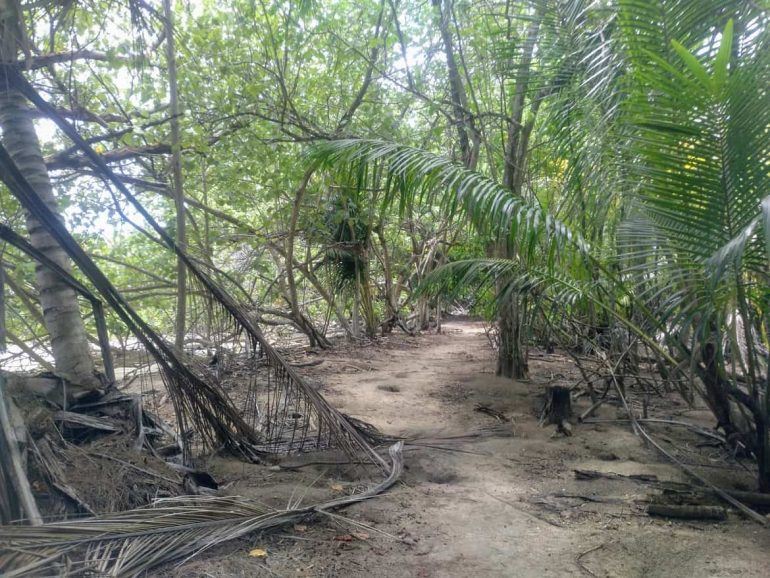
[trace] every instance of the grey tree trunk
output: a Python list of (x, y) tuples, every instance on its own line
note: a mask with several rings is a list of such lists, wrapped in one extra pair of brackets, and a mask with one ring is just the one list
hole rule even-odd
[(506, 305), (501, 305), (499, 316), (499, 344), (496, 374), (505, 377), (516, 379), (524, 379), (528, 377), (528, 365), (522, 336), (523, 326), (520, 318), (521, 304), (518, 297), (513, 296), (510, 303)]
[[(86, 389), (96, 388), (101, 384), (96, 377), (83, 322), (74, 290), (61, 281), (57, 275), (38, 265), (36, 269), (36, 278), (45, 325), (49, 333), (57, 374), (73, 384)], [(3, 143), (16, 164), (40, 197), (52, 211), (58, 214), (58, 208), (28, 105), (21, 94), (12, 89), (0, 90), (0, 128), (3, 134)], [(21, 20), (15, 0), (0, 0), (0, 61), (7, 62), (15, 61), (19, 44)], [(67, 271), (71, 270), (70, 262), (64, 251), (37, 220), (27, 215), (26, 223), (31, 244), (54, 262)]]
[(451, 15), (454, 3), (450, 0), (433, 0), (433, 5), (437, 12), (439, 19), (439, 25), (446, 59), (450, 93), (452, 99), (454, 120), (457, 126), (462, 163), (467, 168), (474, 171), (478, 161), (481, 138), (473, 117), (468, 108), (468, 99), (457, 62), (451, 28)]
[[(163, 0), (166, 40), (166, 51), (169, 81), (169, 87), (171, 122), (171, 144), (172, 156), (171, 163), (174, 197), (176, 212), (176, 243), (182, 250), (186, 250), (186, 238), (185, 207), (181, 158), (178, 93), (177, 88), (177, 73), (173, 13), (170, 0)], [(175, 319), (175, 346), (179, 352), (183, 350), (186, 328), (186, 306), (187, 298), (186, 275), (186, 267), (182, 258), (177, 257), (177, 301)]]

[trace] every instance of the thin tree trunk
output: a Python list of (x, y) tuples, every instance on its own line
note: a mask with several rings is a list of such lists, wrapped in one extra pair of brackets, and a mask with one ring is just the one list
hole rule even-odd
[(356, 282), (353, 289), (354, 297), (353, 301), (352, 318), (351, 322), (352, 326), (352, 335), (355, 339), (360, 337), (360, 303), (359, 286), (357, 282)]
[[(181, 157), (176, 56), (175, 50), (173, 13), (170, 0), (163, 0), (164, 17), (165, 21), (166, 52), (169, 82), (171, 145), (172, 154), (171, 163), (174, 197), (176, 213), (176, 242), (182, 251), (186, 250), (186, 229), (184, 201), (183, 178), (181, 164)], [(176, 286), (177, 298), (175, 321), (175, 345), (178, 350), (182, 351), (186, 330), (186, 302), (187, 298), (186, 275), (186, 268), (182, 259), (177, 257), (177, 282)]]
[[(540, 30), (540, 19), (539, 14), (532, 21), (527, 30), (517, 71), (516, 83), (511, 102), (511, 110), (504, 159), (503, 185), (511, 190), (515, 196), (520, 197), (522, 193), (529, 138), (534, 122), (532, 118), (525, 126), (523, 122), (524, 112), (534, 50)], [(502, 306), (499, 318), (500, 346), (498, 352), (497, 375), (518, 379), (526, 378), (528, 373), (525, 349), (526, 345), (523, 339), (522, 298), (513, 294), (509, 303)], [(497, 256), (509, 259), (515, 257), (515, 249), (504, 241), (497, 245)], [(538, 100), (533, 106), (533, 118), (539, 104)]]
[[(203, 241), (204, 251), (204, 257), (209, 264), (213, 266), (213, 253), (211, 244), (210, 221), (210, 216), (208, 212), (203, 211), (204, 225), (204, 237)], [(211, 339), (213, 319), (214, 319), (214, 308), (212, 299), (209, 296), (206, 300), (206, 333), (208, 338)], [(203, 195), (203, 204), (208, 206), (208, 191), (207, 168), (207, 164), (204, 158), (201, 169), (201, 183)]]
[(454, 120), (457, 126), (462, 163), (467, 168), (474, 170), (477, 163), (481, 139), (473, 118), (469, 111), (467, 95), (457, 63), (450, 25), (452, 6), (451, 0), (433, 0), (433, 5), (437, 10), (439, 17), (439, 29), (441, 33), (447, 67), (450, 92), (453, 105), (453, 112)]
[(522, 54), (517, 70), (516, 84), (511, 103), (511, 108), (504, 161), (503, 185), (513, 190), (517, 179), (517, 172), (523, 171), (522, 161), (526, 156), (526, 150), (522, 151), (520, 145), (523, 126), (522, 122), (531, 71), (531, 67), (534, 49), (539, 34), (540, 24), (540, 18), (536, 17), (530, 24), (527, 32)]
[(6, 317), (5, 294), (5, 271), (2, 259), (2, 255), (0, 252), (0, 353), (6, 352)]
[(285, 264), (287, 288), (286, 294), (293, 319), (300, 329), (308, 336), (311, 348), (317, 346), (327, 349), (331, 345), (324, 335), (317, 331), (310, 320), (303, 312), (300, 307), (294, 270), (294, 252), (299, 214), (304, 196), (314, 170), (311, 168), (306, 171), (295, 193), (287, 236), (283, 253)]
[[(86, 389), (96, 389), (100, 384), (96, 376), (75, 292), (54, 273), (43, 267), (36, 266), (36, 278), (44, 321), (51, 338), (51, 344), (57, 374), (73, 384)], [(22, 95), (11, 87), (3, 87), (0, 91), (0, 127), (3, 133), (4, 145), (16, 164), (40, 197), (52, 211), (58, 214), (58, 208), (29, 109)], [(15, 0), (0, 0), (0, 62), (12, 62), (16, 60), (22, 22)], [(26, 222), (31, 244), (67, 272), (71, 270), (70, 262), (63, 250), (37, 220), (27, 215)]]
[(502, 376), (517, 379), (525, 379), (528, 375), (528, 365), (524, 351), (522, 334), (523, 328), (520, 317), (521, 311), (521, 304), (518, 298), (514, 296), (509, 304), (501, 306), (499, 318), (499, 344), (496, 374)]
[(364, 328), (367, 337), (372, 338), (376, 337), (377, 323), (377, 317), (374, 308), (369, 275), (368, 257), (365, 257), (361, 265), (357, 266), (356, 279), (360, 301), (361, 313), (363, 314)]
[[(302, 275), (313, 287), (334, 312), (335, 316), (348, 337), (352, 337), (352, 328), (343, 310), (340, 306), (335, 295), (328, 290), (314, 273), (311, 267), (306, 263), (302, 263), (292, 257), (291, 261), (293, 270), (299, 271)], [(268, 242), (268, 246), (280, 256), (284, 262), (287, 262), (287, 254), (284, 247), (279, 244)], [(275, 262), (279, 264), (279, 259), (274, 258)]]

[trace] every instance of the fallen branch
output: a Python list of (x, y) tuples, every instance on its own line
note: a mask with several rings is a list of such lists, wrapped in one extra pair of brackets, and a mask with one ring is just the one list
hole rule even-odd
[(498, 501), (535, 520), (543, 522), (555, 527), (561, 528), (565, 527), (563, 525), (557, 522), (551, 520), (545, 517), (539, 516), (527, 511), (521, 507), (511, 502), (493, 494), (487, 492), (483, 492), (488, 496)]
[(607, 397), (602, 397), (594, 403), (585, 411), (578, 417), (578, 422), (583, 423), (583, 422), (592, 423), (585, 418), (588, 418), (602, 405), (607, 401)]
[(502, 422), (508, 422), (511, 420), (501, 412), (493, 409), (489, 406), (478, 403), (474, 407), (474, 411), (488, 415)]
[(593, 470), (589, 470), (575, 469), (574, 472), (576, 480), (591, 480), (603, 478), (606, 479), (627, 479), (642, 482), (657, 482), (659, 481), (657, 476), (648, 474), (640, 474), (624, 475), (611, 472), (601, 472)]
[(319, 359), (310, 361), (306, 362), (296, 363), (291, 363), (291, 366), (295, 368), (300, 368), (316, 366), (321, 364), (325, 361), (322, 359)]

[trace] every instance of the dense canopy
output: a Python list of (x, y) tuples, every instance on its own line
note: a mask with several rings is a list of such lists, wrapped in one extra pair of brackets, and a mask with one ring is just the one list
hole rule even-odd
[[(605, 360), (622, 400), (632, 376), (661, 385), (643, 395), (676, 393), (688, 403), (705, 403), (729, 445), (755, 460), (758, 490), (770, 491), (770, 42), (767, 2), (746, 0), (178, 0), (85, 0), (61, 2), (0, 0), (0, 178), (0, 358), (5, 373), (24, 374), (46, 369), (84, 393), (130, 377), (125, 367), (116, 371), (106, 350), (126, 361), (127, 350), (153, 356), (177, 384), (176, 421), (195, 424), (203, 446), (242, 446), (255, 417), (241, 418), (222, 392), (188, 368), (222, 358), (222, 346), (246, 337), (280, 374), (283, 363), (270, 348), (300, 344), (326, 350), (345, 340), (362, 343), (393, 333), (440, 330), (443, 317), (462, 314), (485, 320), (496, 355), (498, 376), (526, 380), (532, 347)], [(345, 421), (324, 404), (314, 406), (331, 431)], [(61, 229), (29, 208), (34, 201), (61, 218)], [(322, 404), (305, 391), (302, 403)]]

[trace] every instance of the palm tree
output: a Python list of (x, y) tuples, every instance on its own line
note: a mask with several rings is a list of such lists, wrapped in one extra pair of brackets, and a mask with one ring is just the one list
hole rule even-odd
[[(43, 267), (38, 267), (36, 273), (37, 282), (45, 325), (49, 333), (57, 373), (76, 386), (88, 389), (99, 387), (99, 382), (95, 376), (84, 325), (81, 317), (75, 292), (54, 273)], [(29, 109), (23, 96), (12, 88), (3, 86), (0, 90), (0, 125), (3, 135), (3, 142), (15, 162), (43, 201), (58, 214), (58, 208)], [(15, 64), (19, 48), (24, 37), (22, 31), (23, 23), (16, 0), (0, 0), (0, 63)], [(34, 217), (27, 216), (27, 227), (32, 245), (65, 270), (70, 271), (70, 262), (63, 250)]]
[[(770, 492), (770, 386), (768, 382), (767, 337), (770, 333), (770, 195), (770, 55), (766, 15), (739, 2), (668, 0), (648, 3), (622, 2), (598, 25), (607, 37), (602, 50), (593, 50), (596, 38), (588, 32), (581, 72), (573, 74), (572, 94), (591, 99), (603, 113), (598, 127), (606, 147), (590, 167), (581, 157), (565, 174), (565, 198), (589, 183), (584, 170), (618, 177), (611, 182), (593, 182), (595, 197), (608, 196), (602, 219), (612, 213), (622, 225), (595, 237), (591, 247), (565, 223), (488, 178), (426, 151), (380, 141), (349, 140), (324, 143), (316, 148), (315, 159), (325, 168), (365, 175), (364, 164), (387, 175), (384, 208), (396, 200), (438, 203), (448, 212), (462, 210), (480, 233), (517, 248), (512, 257), (466, 260), (449, 264), (434, 273), (423, 290), (443, 291), (470, 286), (495, 289), (500, 304), (509, 303), (513, 295), (537, 293), (559, 303), (575, 305), (572, 315), (592, 304), (620, 322), (675, 365), (693, 368), (693, 387), (701, 394), (729, 438), (750, 448), (759, 460), (759, 489)], [(556, 132), (559, 145), (575, 138), (574, 131)], [(625, 311), (615, 305), (620, 296), (631, 304)], [(586, 125), (580, 138), (592, 139), (591, 127)], [(603, 71), (611, 77), (598, 83), (595, 76)], [(564, 217), (579, 225), (583, 214)], [(667, 36), (674, 32), (681, 42)]]
[(705, 388), (705, 399), (728, 436), (743, 436), (747, 433), (736, 413), (745, 412), (753, 424), (753, 440), (744, 440), (759, 457), (761, 490), (770, 492), (770, 456), (768, 446), (768, 387), (767, 360), (758, 334), (768, 335), (770, 310), (766, 294), (770, 281), (770, 195), (770, 133), (770, 49), (765, 19), (758, 17), (740, 20), (741, 34), (736, 36), (733, 19), (721, 31), (721, 43), (712, 49), (694, 43), (688, 48), (672, 40), (673, 59), (654, 54), (638, 73), (644, 80), (629, 98), (627, 116), (632, 136), (628, 149), (634, 161), (628, 165), (628, 182), (636, 185), (627, 222), (619, 233), (620, 257), (635, 264), (629, 275), (645, 279), (645, 292), (636, 294), (665, 327), (669, 345), (683, 357), (689, 357)]

